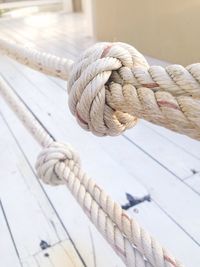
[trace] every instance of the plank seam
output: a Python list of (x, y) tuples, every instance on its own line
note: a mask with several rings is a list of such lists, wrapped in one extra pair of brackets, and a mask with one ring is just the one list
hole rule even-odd
[(17, 257), (19, 261), (20, 266), (22, 266), (22, 264), (19, 254), (16, 243), (15, 242), (14, 237), (12, 233), (11, 228), (9, 224), (7, 216), (5, 210), (3, 206), (2, 200), (0, 198), (0, 207), (2, 211), (2, 213), (4, 217), (6, 225), (10, 235), (11, 241), (12, 239), (13, 246), (15, 250)]

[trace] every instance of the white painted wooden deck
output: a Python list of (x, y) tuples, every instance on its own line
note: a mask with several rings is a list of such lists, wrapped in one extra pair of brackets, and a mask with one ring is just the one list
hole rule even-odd
[[(80, 153), (84, 169), (120, 203), (124, 205), (127, 201), (125, 193), (140, 197), (150, 194), (153, 201), (143, 203), (129, 209), (129, 213), (133, 216), (165, 246), (189, 267), (200, 267), (200, 143), (188, 138), (142, 121), (134, 128), (121, 136), (113, 138), (98, 138), (80, 129), (68, 110), (67, 103), (66, 84), (58, 79), (42, 75), (5, 57), (0, 56), (0, 73), (20, 96), (30, 109), (56, 139), (71, 143)], [(65, 187), (52, 187), (42, 184), (36, 177), (34, 167), (35, 161), (40, 148), (0, 96), (0, 251), (0, 267), (53, 267), (78, 267), (82, 266), (95, 267), (120, 267), (124, 266), (86, 217)], [(6, 37), (23, 44), (29, 44), (36, 48), (74, 59), (78, 54), (94, 42), (93, 38), (89, 37), (84, 17), (79, 14), (68, 15), (60, 14), (49, 14), (45, 18), (40, 15), (22, 19), (0, 20), (0, 37)], [(149, 59), (151, 63), (157, 64), (157, 60)]]

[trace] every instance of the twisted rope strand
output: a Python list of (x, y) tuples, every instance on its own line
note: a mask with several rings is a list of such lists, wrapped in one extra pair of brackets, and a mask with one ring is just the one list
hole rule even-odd
[(0, 92), (3, 97), (24, 125), (26, 128), (32, 135), (37, 142), (43, 147), (45, 147), (49, 145), (53, 142), (53, 139), (46, 131), (41, 125), (31, 112), (28, 112), (28, 110), (24, 103), (20, 99), (13, 91), (7, 82), (0, 76)]
[(36, 167), (39, 176), (45, 183), (55, 185), (62, 184), (66, 184), (71, 193), (79, 203), (88, 217), (113, 248), (115, 252), (119, 255), (126, 265), (132, 267), (183, 267), (183, 265), (178, 261), (144, 230), (139, 225), (134, 219), (129, 217), (121, 208), (121, 207), (108, 196), (104, 190), (100, 188), (97, 184), (82, 171), (79, 158), (75, 151), (68, 145), (58, 143), (53, 139), (36, 119), (33, 115), (12, 90), (8, 84), (0, 77), (0, 92), (5, 99), (34, 137), (44, 149), (39, 155), (37, 160)]
[(185, 68), (180, 65), (170, 65), (166, 67), (156, 66), (151, 66), (145, 69), (140, 67), (132, 69), (133, 77), (133, 84), (136, 88), (141, 87), (146, 87), (151, 89), (155, 91), (165, 91), (170, 93), (175, 96), (185, 95), (186, 96), (191, 96), (195, 98), (200, 98), (200, 63), (197, 63), (190, 65)]
[(59, 57), (48, 53), (42, 52), (37, 51), (36, 49), (19, 45), (3, 39), (0, 39), (0, 49), (3, 54), (5, 54), (15, 60), (22, 64), (27, 66), (33, 69), (48, 75), (60, 78), (66, 80), (69, 78), (69, 74), (72, 66), (73, 65), (73, 61), (69, 59)]
[(138, 89), (131, 85), (127, 85), (121, 86), (119, 84), (113, 83), (110, 87), (106, 92), (106, 99), (107, 103), (112, 109), (123, 112), (136, 117), (141, 118), (158, 125), (163, 126), (174, 131), (191, 137), (197, 140), (200, 140), (200, 100), (191, 98), (186, 96), (175, 97), (170, 93), (161, 91), (155, 92), (146, 88), (142, 87)]

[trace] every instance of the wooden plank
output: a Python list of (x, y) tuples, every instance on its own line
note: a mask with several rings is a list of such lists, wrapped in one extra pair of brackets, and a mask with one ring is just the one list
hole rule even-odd
[(198, 173), (185, 180), (185, 182), (189, 185), (196, 191), (200, 194), (200, 173)]
[(25, 267), (38, 267), (38, 264), (34, 257), (35, 256), (31, 256), (28, 258), (24, 261), (23, 260), (22, 266)]
[(80, 266), (80, 262), (81, 261), (77, 260), (77, 256), (71, 243), (68, 239), (58, 243), (53, 246), (52, 246), (35, 255), (34, 256), (35, 259), (38, 265), (36, 266), (41, 267), (78, 267)]
[[(0, 118), (1, 131), (0, 134), (0, 147), (3, 155), (0, 159), (0, 163), (1, 167), (0, 172), (0, 193), (6, 212), (9, 223), (21, 261), (26, 260), (29, 256), (34, 254), (41, 250), (40, 246), (41, 240), (45, 240), (49, 244), (54, 244), (69, 237), (68, 236), (42, 189), (31, 169), (29, 165), (26, 161), (23, 155), (2, 119)], [(79, 266), (83, 266), (77, 254), (77, 261), (79, 260)], [(13, 202), (14, 198), (18, 201)], [(38, 149), (34, 142), (34, 146)]]
[(141, 183), (146, 186), (151, 195), (153, 199), (158, 205), (162, 207), (165, 212), (190, 235), (197, 241), (199, 242), (199, 238), (198, 225), (200, 221), (200, 214), (197, 206), (196, 205), (196, 201), (199, 202), (199, 196), (193, 192), (185, 184), (181, 182), (173, 176), (165, 169), (160, 167), (157, 162), (152, 160), (147, 156), (141, 150), (137, 149), (129, 144), (126, 140), (116, 140), (105, 140), (104, 145), (105, 149), (109, 150), (115, 160), (120, 164), (129, 170), (132, 175), (136, 176)]
[[(65, 120), (64, 113), (65, 92), (56, 90), (51, 86), (49, 84), (46, 77), (44, 77), (46, 84), (46, 92), (44, 97), (44, 86), (34, 89), (33, 85), (29, 83), (21, 76), (16, 75), (17, 70), (15, 70), (15, 77), (20, 77), (13, 81), (15, 88), (19, 87), (20, 88), (18, 92), (26, 99), (30, 98), (29, 104), (36, 111), (34, 102), (36, 101), (38, 107), (41, 100), (42, 107), (37, 112), (41, 119), (45, 117), (43, 121), (46, 125), (54, 134), (62, 139), (68, 138), (74, 142), (79, 143), (79, 147), (84, 152), (81, 154), (87, 153), (87, 157), (84, 162), (90, 170), (103, 186), (121, 203), (125, 201), (123, 192), (127, 191), (134, 195), (138, 193), (138, 189), (134, 190), (135, 185), (132, 177), (136, 177), (140, 169), (144, 171), (146, 180), (149, 180), (148, 188), (152, 193), (153, 200), (160, 202), (166, 218), (170, 221), (169, 217), (166, 215), (166, 211), (170, 211), (170, 217), (176, 220), (182, 216), (183, 219), (178, 219), (177, 225), (179, 223), (185, 227), (184, 222), (185, 218), (180, 211), (177, 215), (176, 208), (181, 211), (185, 203), (182, 204), (182, 197), (179, 202), (178, 200), (174, 210), (174, 200), (177, 199), (177, 194), (179, 191), (179, 185), (182, 183), (175, 179), (165, 169), (158, 167), (156, 162), (144, 155), (136, 149), (132, 150), (128, 142), (123, 137), (113, 138), (99, 139), (95, 137), (88, 136), (88, 133), (85, 133), (76, 126), (73, 126), (73, 119), (67, 118), (68, 124), (63, 125), (63, 121)], [(127, 176), (125, 169), (118, 171), (122, 168), (115, 164), (111, 164), (104, 152), (102, 157), (102, 149), (108, 153), (109, 153), (111, 158), (117, 161), (120, 165), (124, 165), (124, 161), (129, 163), (132, 167), (127, 169), (132, 175), (130, 180), (126, 178)], [(65, 189), (63, 192), (48, 188), (48, 193), (51, 197), (53, 203), (58, 203), (58, 199), (62, 196), (64, 200)], [(59, 204), (55, 204), (60, 215), (66, 224), (69, 220), (69, 219), (65, 210), (65, 204), (60, 204), (60, 201)], [(149, 177), (149, 173), (142, 167), (147, 163), (147, 168), (153, 165), (153, 172), (151, 168), (151, 175), (160, 175), (160, 183), (158, 178), (152, 187), (151, 182), (151, 177)], [(163, 195), (167, 184), (167, 189), (168, 191), (175, 182), (175, 189), (172, 195), (172, 200), (169, 202), (167, 192)], [(68, 227), (69, 231), (74, 236), (78, 243), (81, 238), (77, 240), (74, 231), (74, 221)], [(187, 242), (189, 245), (191, 239), (189, 238), (187, 233), (183, 234), (181, 229), (180, 237), (185, 235), (187, 236), (184, 249), (188, 249)], [(183, 193), (189, 192), (189, 197), (194, 195), (184, 185), (184, 189)], [(13, 76), (10, 67), (7, 74), (11, 81)], [(193, 227), (193, 221), (191, 219), (187, 226), (187, 230)], [(49, 115), (45, 116), (49, 111), (51, 106), (55, 106), (52, 110), (56, 109), (56, 112), (51, 111)], [(91, 164), (91, 162), (101, 162), (101, 166), (99, 169), (97, 164)], [(73, 204), (70, 213), (73, 214), (76, 205)], [(162, 240), (165, 240), (165, 231), (162, 227), (163, 235)], [(70, 130), (68, 126), (70, 124), (74, 128)], [(24, 146), (25, 138), (21, 136), (22, 140)], [(186, 204), (185, 209), (187, 213), (189, 209)], [(179, 244), (178, 240), (175, 246), (179, 248)], [(144, 182), (141, 178), (141, 172), (138, 179)], [(32, 76), (32, 80), (36, 81), (36, 77)], [(120, 153), (121, 157), (116, 160), (115, 156), (118, 157)], [(154, 225), (156, 225), (157, 217), (155, 217)], [(129, 160), (135, 155), (134, 161)], [(10, 118), (12, 116), (7, 114), (6, 118)], [(58, 129), (54, 127), (55, 121)], [(39, 98), (43, 95), (43, 101)], [(7, 68), (4, 61), (5, 71)], [(83, 233), (78, 232), (82, 237)], [(156, 183), (158, 183), (159, 188), (157, 188)], [(69, 203), (73, 203), (73, 198)], [(191, 217), (196, 219), (196, 215)], [(179, 250), (183, 250), (182, 245)], [(183, 258), (186, 253), (182, 253)], [(20, 85), (22, 86), (22, 80), (24, 89)], [(33, 97), (37, 94), (37, 98)], [(32, 158), (30, 154), (28, 158)], [(167, 182), (163, 182), (167, 178)], [(179, 230), (180, 228), (174, 224)], [(38, 79), (41, 83), (41, 78)], [(17, 139), (20, 139), (19, 134)], [(107, 177), (110, 177), (108, 182)], [(116, 186), (113, 188), (113, 183)], [(55, 119), (51, 120), (53, 116)], [(25, 76), (27, 78), (27, 72)], [(62, 119), (60, 117), (62, 113)], [(118, 177), (116, 183), (116, 177)], [(29, 97), (26, 96), (28, 93)], [(98, 156), (96, 152), (98, 151)], [(78, 222), (74, 219), (76, 223)]]
[[(151, 157), (168, 170), (181, 179), (185, 179), (193, 174), (193, 170), (200, 171), (200, 160), (185, 151), (167, 139), (151, 129), (144, 124), (139, 122), (132, 130), (128, 131), (124, 134), (131, 142), (139, 148), (145, 153)], [(187, 140), (184, 141), (187, 142)]]
[(11, 234), (9, 230), (9, 227), (4, 209), (2, 204), (0, 201), (0, 229), (1, 233), (0, 244), (0, 251), (1, 265), (5, 267), (8, 267), (12, 266), (19, 267), (21, 266), (14, 243), (13, 242)]
[[(76, 56), (79, 54), (80, 50), (83, 50), (91, 45), (94, 41), (91, 37), (89, 38), (84, 24), (79, 22), (84, 17), (77, 13), (75, 17), (70, 15), (66, 16), (73, 19), (68, 19), (66, 24), (66, 21), (61, 20), (62, 16), (58, 16), (55, 14), (50, 14), (45, 16), (51, 23), (51, 32), (46, 22), (41, 32), (41, 25), (30, 23), (28, 17), (23, 24), (16, 20), (12, 22), (8, 21), (2, 21), (1, 24), (3, 34), (16, 38), (19, 42), (21, 38), (21, 43), (28, 42), (32, 43), (36, 47), (43, 49), (46, 51), (59, 53), (62, 51), (61, 57), (66, 55), (71, 57), (71, 55)], [(76, 25), (76, 35), (74, 34), (74, 30), (70, 30), (71, 28), (74, 29)], [(37, 16), (32, 17), (37, 21)], [(48, 37), (48, 47), (46, 42)], [(79, 46), (80, 41), (83, 45)], [(58, 29), (57, 24), (60, 24)], [(42, 15), (38, 15), (39, 18)], [(76, 20), (78, 20), (78, 24), (77, 24)], [(32, 34), (30, 36), (30, 30)], [(69, 49), (70, 53), (67, 53)], [(68, 29), (66, 32), (66, 28)]]
[[(25, 40), (26, 45), (36, 48), (42, 51), (53, 53), (59, 56), (64, 56), (70, 59), (74, 59), (78, 52), (77, 50), (70, 46), (70, 50), (69, 48), (69, 44), (65, 43), (65, 49), (61, 43), (55, 40), (58, 38), (51, 38), (49, 37), (49, 33), (47, 31), (46, 38), (49, 38), (49, 43), (48, 48), (47, 50), (46, 44), (43, 40), (42, 42), (42, 35), (40, 31), (39, 33), (39, 29), (36, 29), (29, 26), (30, 27), (23, 27), (23, 29), (16, 32), (15, 33), (15, 28), (17, 24), (19, 28), (22, 28), (22, 26), (16, 22), (13, 26), (13, 31), (12, 29), (11, 31), (12, 27), (8, 21), (5, 21), (1, 23), (1, 34), (2, 34), (6, 37), (16, 41), (20, 43), (24, 43)], [(27, 30), (28, 28), (31, 33), (31, 35), (27, 35)], [(52, 15), (53, 16), (51, 20), (55, 19), (56, 18)], [(67, 53), (69, 49), (70, 53)], [(10, 26), (11, 28), (9, 32), (9, 30)], [(37, 43), (37, 45), (34, 44)], [(44, 33), (44, 28), (43, 31)]]
[(157, 126), (152, 124), (145, 121), (141, 122), (146, 126), (150, 128), (155, 132), (159, 134), (163, 137), (167, 139), (171, 142), (176, 146), (177, 146), (189, 154), (198, 159), (200, 159), (200, 142), (183, 135), (176, 133), (162, 127)]

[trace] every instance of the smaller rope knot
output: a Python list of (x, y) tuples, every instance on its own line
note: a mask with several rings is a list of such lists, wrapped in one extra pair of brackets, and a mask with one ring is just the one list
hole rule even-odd
[[(108, 103), (108, 97), (110, 94), (111, 86), (113, 89), (113, 84), (120, 86), (122, 91), (124, 85), (131, 84), (134, 78), (133, 73), (133, 68), (141, 66), (148, 68), (148, 64), (142, 54), (141, 54), (133, 47), (124, 43), (97, 43), (97, 44), (85, 51), (73, 66), (72, 73), (68, 83), (69, 103), (69, 107), (72, 113), (76, 118), (81, 127), (94, 133), (94, 134), (102, 136), (107, 135), (118, 135), (127, 129), (133, 127), (136, 123), (137, 119), (133, 115), (114, 107)], [(115, 98), (118, 99), (118, 93), (116, 90), (115, 94)]]
[(38, 176), (41, 178), (44, 183), (52, 185), (58, 185), (65, 184), (66, 181), (71, 173), (75, 171), (75, 168), (80, 168), (80, 160), (78, 154), (74, 151), (70, 145), (56, 142), (52, 142), (49, 146), (43, 149), (43, 150), (38, 156), (36, 163), (36, 168)]

